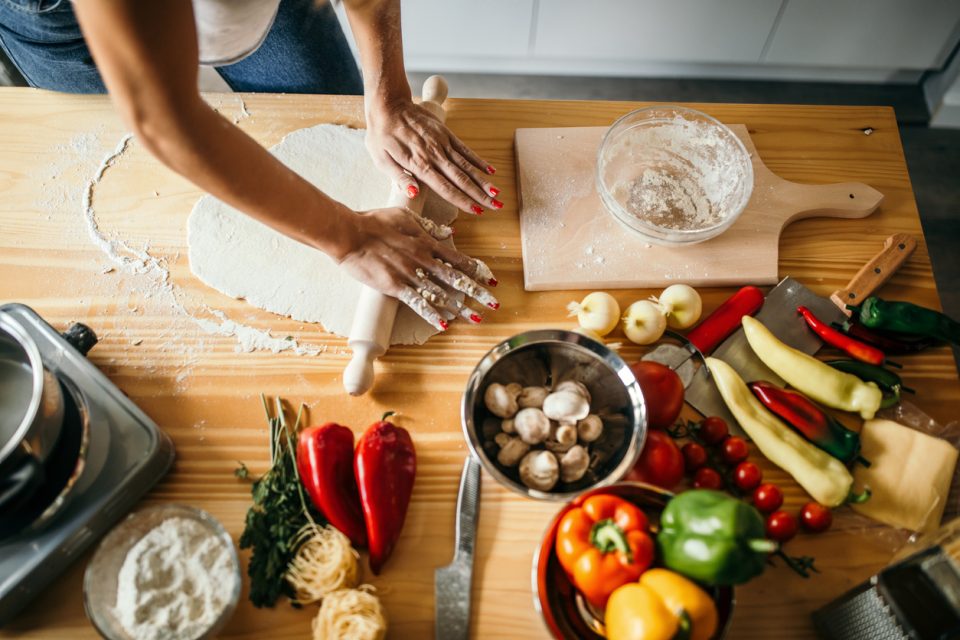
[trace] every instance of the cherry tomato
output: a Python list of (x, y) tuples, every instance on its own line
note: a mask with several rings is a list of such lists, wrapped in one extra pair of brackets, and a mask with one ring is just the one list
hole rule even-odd
[(701, 439), (708, 445), (716, 445), (723, 441), (728, 436), (729, 430), (725, 421), (719, 417), (713, 416), (705, 419), (699, 426), (698, 433)]
[(798, 528), (798, 523), (796, 517), (785, 511), (776, 511), (768, 516), (766, 520), (766, 534), (768, 538), (782, 543), (788, 541), (796, 535)]
[(747, 459), (749, 452), (748, 445), (744, 439), (736, 436), (730, 436), (723, 441), (721, 449), (721, 456), (723, 460), (730, 464), (735, 464)]
[(636, 464), (625, 478), (630, 480), (645, 482), (668, 489), (674, 488), (682, 479), (684, 474), (684, 458), (679, 448), (671, 437), (663, 431), (648, 431), (646, 443)]
[(630, 366), (636, 377), (645, 400), (649, 426), (653, 429), (665, 429), (673, 425), (679, 416), (683, 405), (684, 391), (683, 384), (676, 372), (664, 365), (653, 361), (640, 361)]
[(723, 479), (717, 470), (709, 467), (700, 467), (694, 476), (693, 484), (695, 488), (702, 489), (709, 489), (720, 490), (723, 486)]
[(681, 449), (684, 459), (686, 471), (690, 473), (695, 471), (706, 464), (708, 456), (706, 451), (703, 446), (695, 442), (687, 442)]
[(734, 480), (738, 489), (745, 492), (752, 491), (758, 487), (762, 480), (762, 473), (758, 466), (751, 462), (741, 462), (736, 467), (734, 471)]
[(815, 502), (809, 502), (802, 506), (800, 513), (800, 520), (806, 530), (816, 533), (825, 531), (832, 525), (832, 513), (829, 508)]
[(754, 506), (763, 513), (770, 513), (775, 511), (781, 507), (783, 503), (783, 496), (781, 490), (774, 484), (766, 483), (761, 485), (754, 490), (753, 497)]

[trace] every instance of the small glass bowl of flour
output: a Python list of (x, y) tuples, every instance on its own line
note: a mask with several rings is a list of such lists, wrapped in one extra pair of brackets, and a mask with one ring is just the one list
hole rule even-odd
[(241, 589), (240, 568), (236, 550), (229, 535), (217, 520), (204, 511), (181, 505), (165, 505), (141, 510), (128, 516), (104, 538), (87, 567), (84, 577), (84, 601), (87, 615), (101, 635), (110, 640), (194, 640), (215, 636), (231, 617), (239, 600)]
[(623, 224), (649, 242), (666, 245), (681, 245), (701, 242), (717, 236), (733, 224), (745, 208), (752, 192), (754, 178), (751, 158), (743, 143), (729, 128), (710, 116), (695, 110), (677, 106), (655, 106), (636, 110), (618, 119), (605, 134), (598, 153), (596, 181), (599, 193), (606, 208)]

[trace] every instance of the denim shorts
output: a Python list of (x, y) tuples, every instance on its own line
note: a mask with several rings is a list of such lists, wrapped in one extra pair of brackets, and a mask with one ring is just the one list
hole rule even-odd
[[(361, 76), (333, 8), (329, 2), (320, 4), (313, 0), (281, 0), (278, 14), (265, 40), (255, 52), (236, 63), (216, 68), (233, 91), (362, 95)], [(0, 0), (0, 46), (30, 86), (70, 93), (105, 93), (106, 89), (84, 40), (69, 0)]]

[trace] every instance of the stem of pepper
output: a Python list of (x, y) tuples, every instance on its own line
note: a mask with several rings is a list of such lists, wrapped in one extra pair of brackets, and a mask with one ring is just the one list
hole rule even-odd
[(860, 504), (865, 502), (870, 499), (872, 492), (869, 487), (865, 487), (862, 493), (856, 494), (852, 490), (844, 502), (844, 504)]
[(619, 551), (627, 556), (628, 562), (632, 562), (632, 554), (624, 532), (612, 519), (607, 519), (598, 522), (593, 525), (590, 535), (590, 542), (603, 553), (609, 553), (615, 550)]
[(779, 548), (779, 544), (775, 541), (762, 538), (752, 539), (747, 541), (747, 545), (754, 551), (761, 553), (775, 553)]

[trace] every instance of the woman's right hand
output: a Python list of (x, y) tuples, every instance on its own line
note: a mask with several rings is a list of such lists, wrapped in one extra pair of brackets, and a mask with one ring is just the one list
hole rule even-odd
[(459, 316), (475, 323), (482, 321), (482, 316), (449, 293), (450, 289), (458, 291), (493, 309), (500, 308), (497, 299), (478, 282), (493, 286), (498, 282), (485, 264), (441, 243), (453, 233), (449, 227), (437, 225), (405, 208), (391, 207), (346, 215), (342, 249), (339, 253), (340, 265), (356, 280), (405, 303), (437, 329), (445, 331), (450, 320)]

